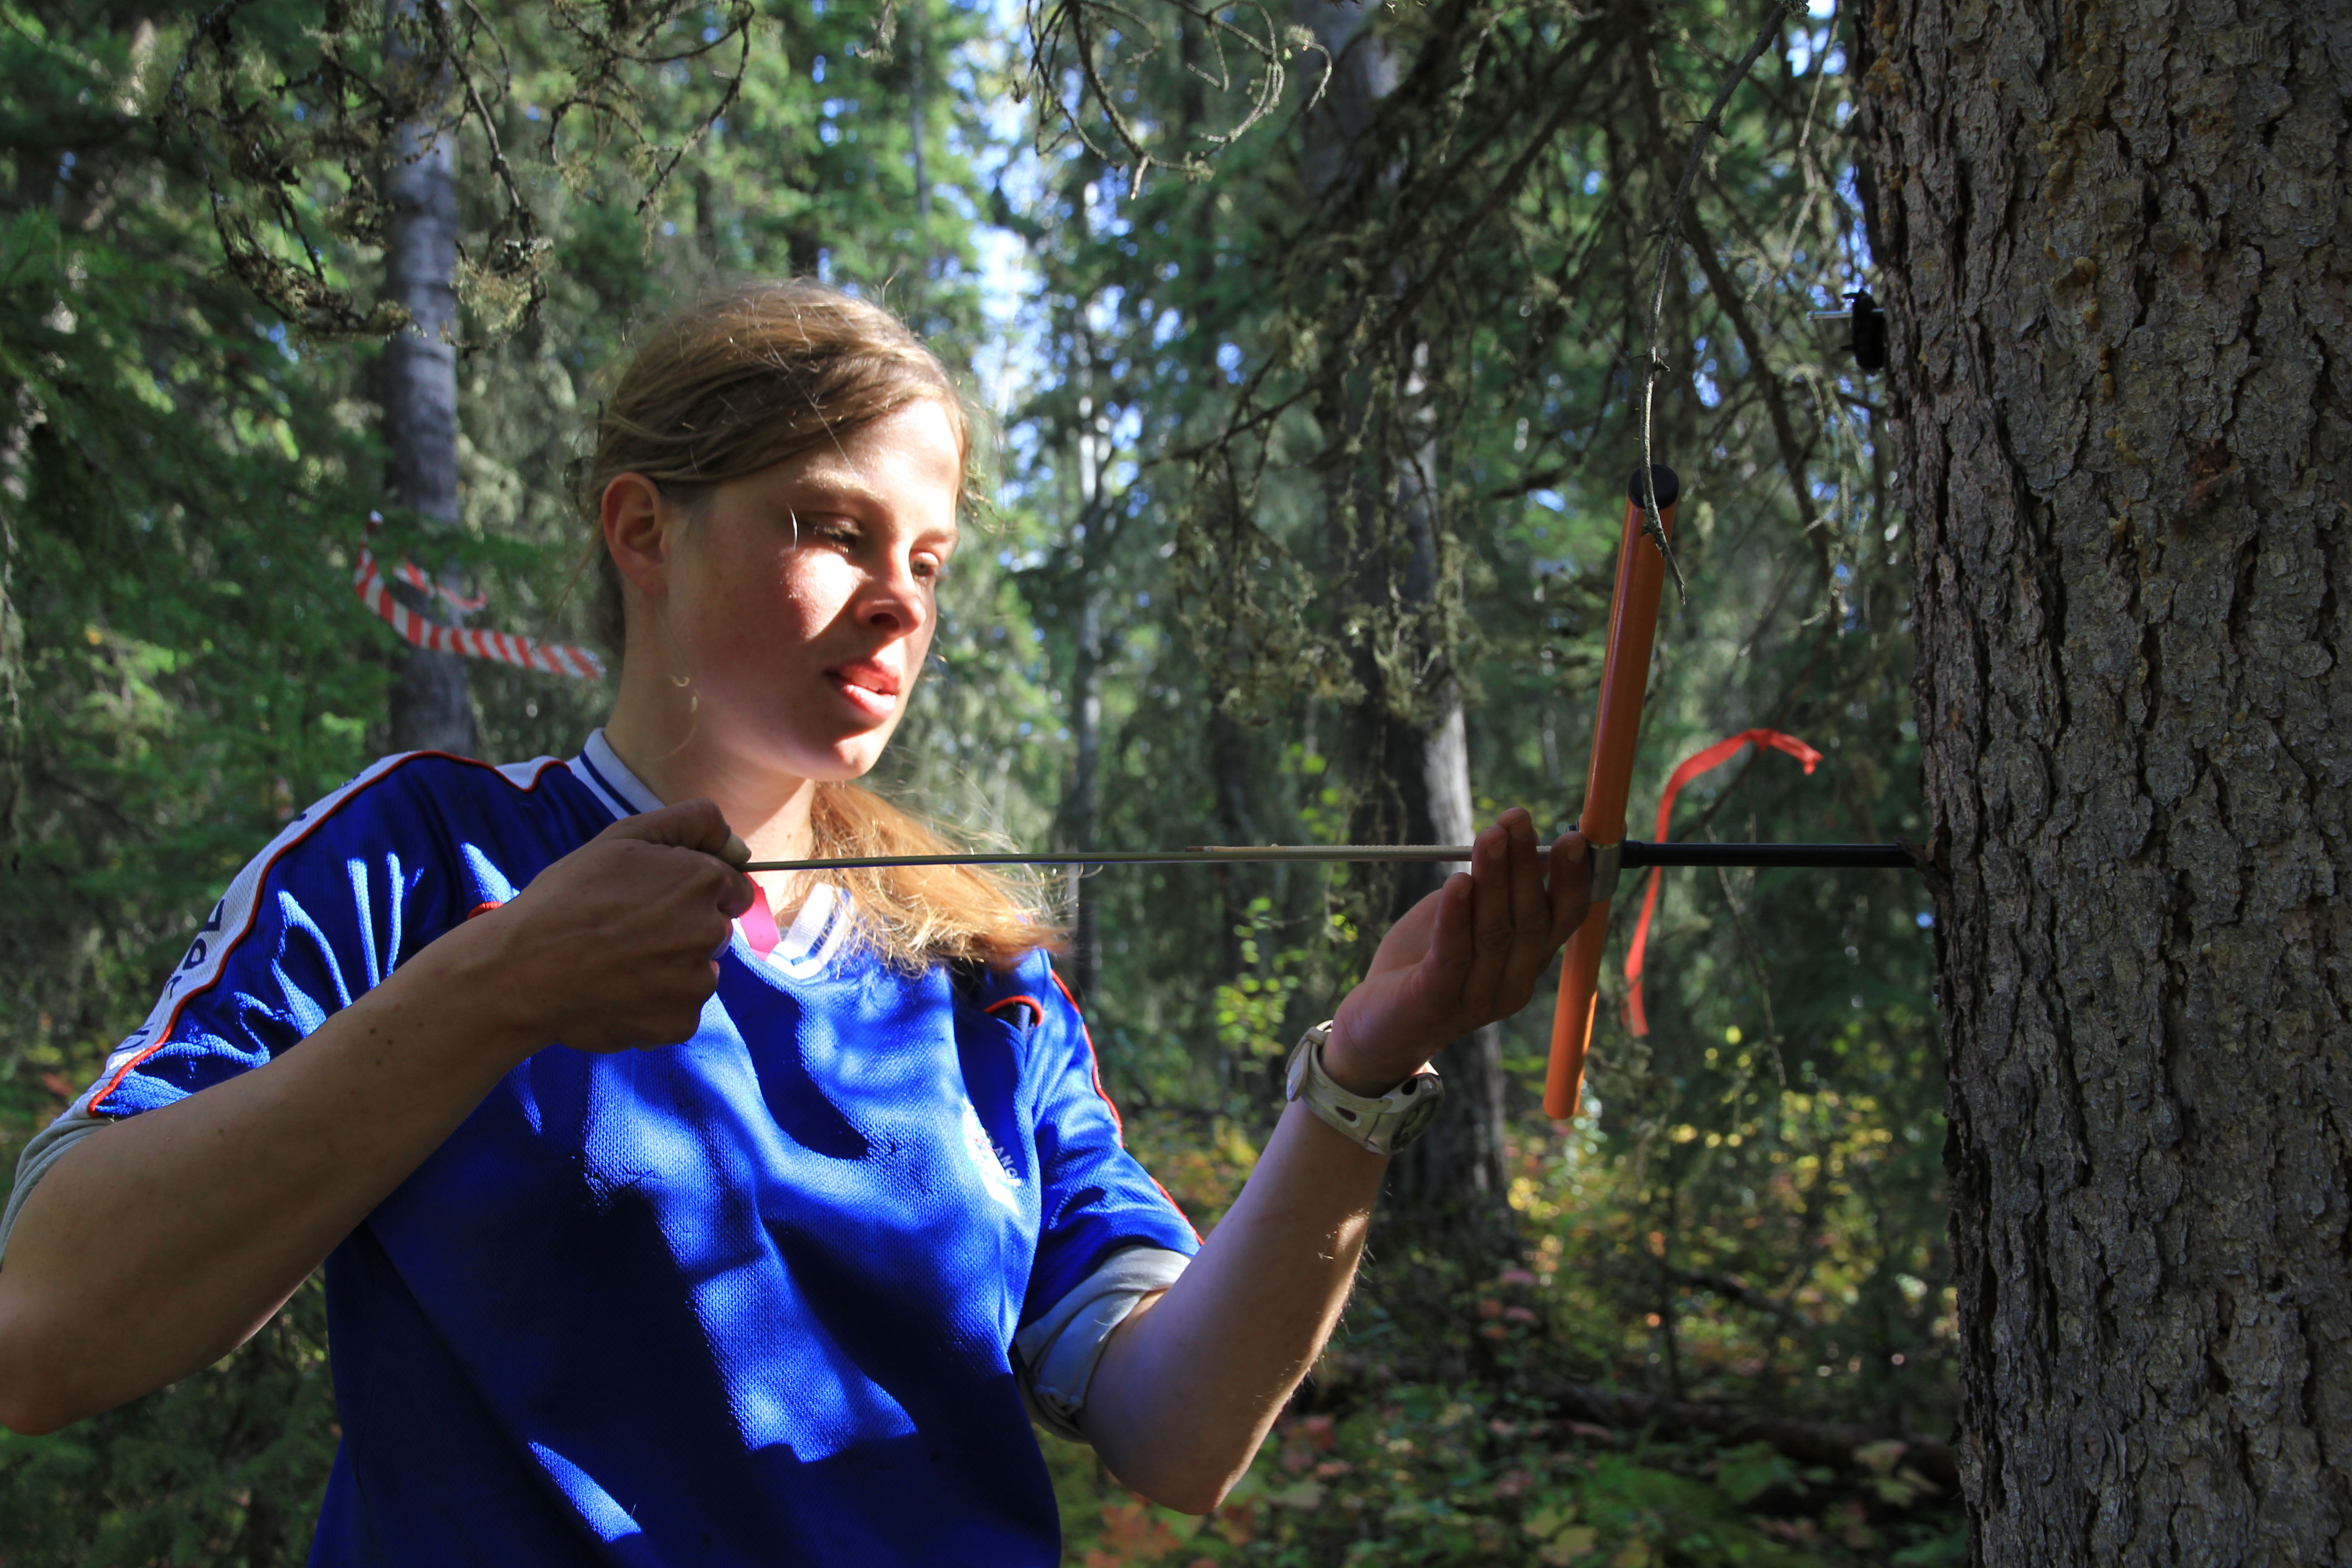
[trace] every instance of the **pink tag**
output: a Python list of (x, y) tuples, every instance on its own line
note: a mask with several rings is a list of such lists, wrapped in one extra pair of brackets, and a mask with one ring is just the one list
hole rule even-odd
[(739, 919), (747, 941), (756, 953), (764, 960), (778, 944), (781, 936), (763, 889), (754, 882), (754, 902)]

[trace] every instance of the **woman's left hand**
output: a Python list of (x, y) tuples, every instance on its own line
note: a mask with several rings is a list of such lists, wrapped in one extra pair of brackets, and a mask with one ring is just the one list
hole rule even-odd
[(1585, 841), (1575, 830), (1560, 837), (1548, 858), (1538, 853), (1532, 817), (1515, 807), (1475, 839), (1471, 872), (1453, 874), (1443, 887), (1422, 900), (1383, 937), (1366, 978), (1341, 1001), (1323, 1058), (1326, 1069), (1341, 1087), (1370, 1097), (1383, 1094), (1417, 1071), (1444, 1045), (1526, 1006), (1540, 976), (1589, 910), (1591, 868)]
[[(1147, 1299), (1112, 1333), (1087, 1401), (1086, 1429), (1098, 1454), (1129, 1486), (1186, 1511), (1210, 1513), (1247, 1469), (1285, 1401), (1317, 1357), (1342, 1309), (1384, 1173), (1381, 1158), (1352, 1145), (1301, 1106), (1292, 1106), (1260, 1156), (1245, 1186), (1184, 1272), (1165, 1293)], [(1377, 1097), (1400, 1085), (1444, 1044), (1524, 1006), (1559, 946), (1587, 916), (1591, 874), (1586, 844), (1575, 832), (1560, 837), (1545, 867), (1528, 814), (1515, 809), (1476, 840), (1470, 874), (1458, 874), (1412, 909), (1381, 941), (1367, 977), (1341, 1003), (1322, 1056), (1328, 1074), (1347, 1090)]]

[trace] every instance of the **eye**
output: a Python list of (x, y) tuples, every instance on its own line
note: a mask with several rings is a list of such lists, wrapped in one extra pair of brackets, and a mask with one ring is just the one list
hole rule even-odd
[(813, 513), (795, 513), (793, 520), (800, 536), (839, 545), (856, 544), (862, 535), (854, 520), (836, 514)]
[(948, 574), (948, 563), (945, 557), (931, 552), (919, 552), (912, 558), (911, 568), (914, 576), (920, 581), (936, 584)]

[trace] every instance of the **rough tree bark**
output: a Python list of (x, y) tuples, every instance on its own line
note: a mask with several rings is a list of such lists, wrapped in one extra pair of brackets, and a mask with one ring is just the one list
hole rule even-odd
[(1873, 227), (1894, 334), (1888, 393), (1916, 558), (1916, 702), (1927, 794), (1950, 863), (1937, 913), (1964, 1398), (1960, 1458), (1979, 1562), (2006, 1564), (2345, 1562), (2352, 1559), (2352, 920), (2344, 900), (2352, 758), (2352, 598), (2345, 366), (2352, 362), (2352, 188), (2346, 180), (2352, 18), (2340, 0), (2138, 0), (2115, 7), (1877, 0), (1858, 37), (1874, 159)]
[[(458, 221), (455, 177), (455, 132), (436, 111), (447, 89), (446, 72), (429, 69), (401, 39), (401, 22), (441, 0), (394, 0), (388, 9), (387, 59), (406, 110), (391, 137), (386, 173), (386, 295), (409, 310), (415, 324), (387, 342), (380, 372), (384, 433), (389, 452), (387, 483), (395, 501), (451, 530), (459, 524), (455, 278)], [(471, 754), (474, 729), (466, 663), (458, 655), (407, 647), (391, 700), (391, 744), (394, 751), (429, 749)], [(455, 618), (446, 605), (429, 604), (404, 584), (394, 588), (418, 611), (438, 619)]]
[[(1350, 836), (1367, 842), (1466, 842), (1475, 829), (1461, 693), (1438, 648), (1416, 663), (1415, 689), (1402, 691), (1369, 646), (1358, 646), (1352, 671), (1362, 691), (1347, 714), (1347, 753), (1360, 795)], [(1438, 1064), (1449, 1089), (1447, 1109), (1422, 1142), (1398, 1158), (1389, 1183), (1391, 1217), (1405, 1225), (1481, 1249), (1507, 1215), (1499, 1031), (1490, 1026), (1448, 1046)], [(1297, 13), (1334, 62), (1319, 105), (1306, 120), (1300, 169), (1309, 197), (1321, 205), (1353, 174), (1380, 100), (1395, 89), (1399, 71), (1391, 49), (1370, 29), (1373, 10), (1360, 0), (1303, 0)], [(1395, 605), (1415, 611), (1435, 601), (1439, 575), (1433, 480), (1439, 458), (1433, 441), (1423, 441), (1390, 472), (1367, 474), (1348, 464), (1333, 479), (1329, 503), (1336, 537), (1349, 512), (1368, 521), (1382, 509), (1350, 486), (1386, 486), (1401, 538), (1353, 540), (1355, 593), (1374, 625)], [(1412, 866), (1394, 868), (1389, 917), (1394, 919), (1435, 888), (1454, 867)], [(1318, 411), (1328, 440), (1363, 426), (1364, 412), (1343, 388)], [(1424, 391), (1417, 374), (1401, 392), (1405, 418), (1412, 419)], [(1426, 356), (1426, 344), (1414, 345), (1416, 365)]]

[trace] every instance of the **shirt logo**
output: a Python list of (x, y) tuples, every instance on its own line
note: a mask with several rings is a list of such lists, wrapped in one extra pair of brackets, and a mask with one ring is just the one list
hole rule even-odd
[(1021, 1184), (979, 1119), (975, 1109), (967, 1100), (962, 1106), (963, 1136), (967, 1152), (989, 1195), (1010, 1212), (1018, 1215), (1022, 1210), (1016, 1189)]

